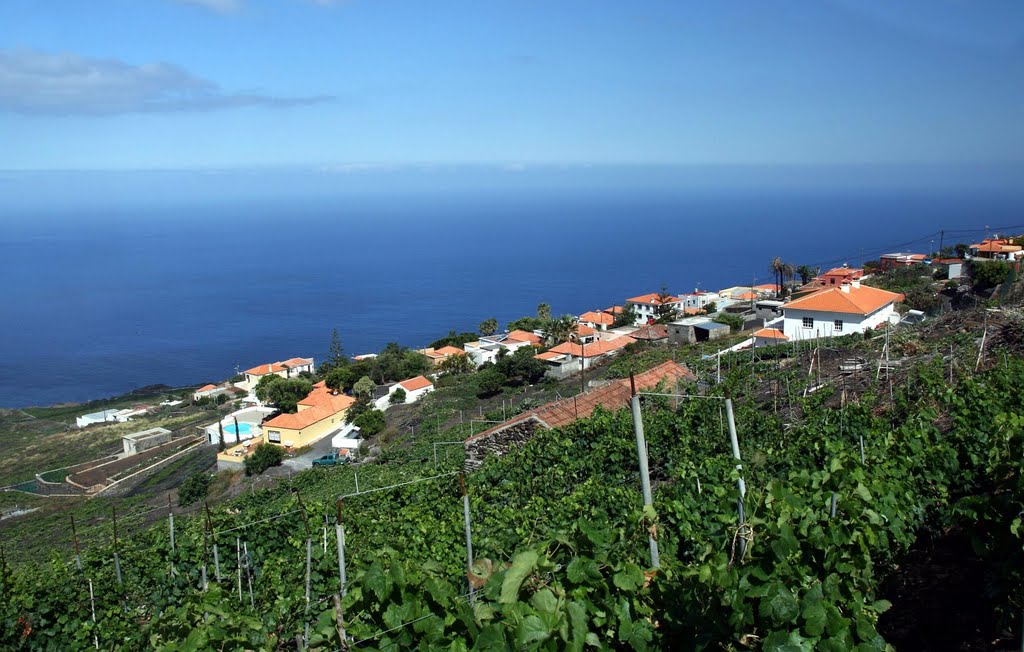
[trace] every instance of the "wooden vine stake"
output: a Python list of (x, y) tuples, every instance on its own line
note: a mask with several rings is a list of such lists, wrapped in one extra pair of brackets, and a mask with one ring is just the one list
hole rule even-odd
[(219, 562), (219, 551), (215, 533), (213, 529), (211, 516), (207, 501), (204, 501), (204, 505), (206, 516), (206, 527), (212, 541), (213, 555), (216, 581), (221, 583), (221, 574)]

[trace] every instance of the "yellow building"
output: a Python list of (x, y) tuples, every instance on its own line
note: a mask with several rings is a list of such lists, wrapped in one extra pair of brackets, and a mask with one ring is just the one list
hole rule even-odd
[(297, 412), (293, 414), (282, 414), (262, 424), (264, 442), (288, 447), (299, 448), (305, 447), (337, 430), (344, 424), (347, 411), (355, 402), (353, 398), (343, 394), (335, 394), (321, 382), (316, 384), (308, 396), (297, 404)]

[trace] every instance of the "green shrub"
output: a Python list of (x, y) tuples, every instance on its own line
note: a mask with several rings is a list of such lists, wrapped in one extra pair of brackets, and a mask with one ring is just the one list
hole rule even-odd
[(211, 480), (210, 476), (201, 472), (195, 472), (188, 476), (179, 488), (178, 493), (178, 505), (184, 507), (206, 498)]
[(402, 404), (406, 401), (407, 395), (406, 391), (400, 387), (391, 394), (389, 401), (390, 405)]
[(384, 414), (378, 410), (372, 409), (360, 414), (353, 422), (360, 430), (362, 436), (367, 437), (375, 435), (383, 430), (385, 426), (385, 421)]
[(731, 333), (735, 333), (741, 331), (744, 323), (742, 318), (736, 315), (725, 313), (720, 313), (713, 321), (717, 323), (728, 325)]
[(505, 384), (506, 380), (505, 376), (496, 370), (492, 368), (477, 373), (476, 379), (477, 385), (477, 396), (482, 398), (493, 396), (501, 392)]
[(1010, 271), (1010, 265), (1004, 261), (994, 260), (985, 262), (973, 261), (971, 264), (971, 276), (977, 286), (984, 288), (993, 287), (1004, 282), (1009, 275)]
[(257, 475), (261, 474), (269, 468), (273, 466), (279, 466), (282, 462), (284, 455), (284, 451), (280, 447), (270, 444), (260, 444), (255, 449), (251, 455), (245, 458), (244, 463), (246, 476)]

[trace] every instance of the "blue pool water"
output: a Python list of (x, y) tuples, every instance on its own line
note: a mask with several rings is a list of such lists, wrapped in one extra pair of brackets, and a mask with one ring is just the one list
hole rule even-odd
[(248, 423), (239, 423), (237, 426), (233, 424), (224, 427), (225, 434), (229, 434), (239, 436), (252, 436), (252, 424)]

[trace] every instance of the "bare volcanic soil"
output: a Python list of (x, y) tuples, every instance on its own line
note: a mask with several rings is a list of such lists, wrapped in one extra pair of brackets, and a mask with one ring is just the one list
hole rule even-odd
[(923, 537), (912, 549), (903, 564), (883, 583), (881, 595), (894, 605), (879, 618), (878, 629), (882, 636), (898, 650), (930, 652), (947, 651), (1020, 650), (1020, 634), (1002, 630), (997, 611), (1001, 606), (993, 598), (992, 579), (981, 559), (974, 553), (968, 535), (955, 529), (934, 537)]

